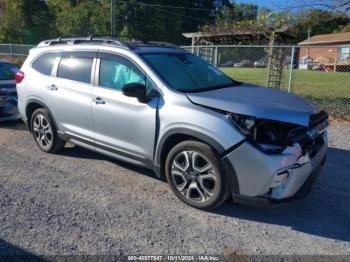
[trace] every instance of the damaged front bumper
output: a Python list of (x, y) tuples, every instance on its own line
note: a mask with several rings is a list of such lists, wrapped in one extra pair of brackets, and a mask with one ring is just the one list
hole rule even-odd
[(277, 206), (304, 198), (308, 193), (312, 185), (320, 173), (321, 168), (325, 161), (327, 152), (327, 133), (325, 132), (321, 135), (323, 143), (317, 146), (313, 152), (303, 152), (301, 146), (297, 143), (283, 151), (282, 154), (274, 155), (265, 154), (257, 149), (249, 143), (245, 143), (226, 156), (226, 158), (234, 168), (235, 175), (237, 178), (239, 192), (233, 192), (233, 201), (241, 203), (256, 206)]

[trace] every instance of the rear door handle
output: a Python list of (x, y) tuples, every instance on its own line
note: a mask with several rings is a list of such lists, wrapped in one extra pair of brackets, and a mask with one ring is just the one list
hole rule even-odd
[(53, 84), (47, 87), (47, 89), (51, 91), (55, 91), (58, 90), (57, 86)]
[(93, 103), (94, 102), (97, 104), (105, 104), (105, 100), (100, 97), (97, 97), (93, 99)]

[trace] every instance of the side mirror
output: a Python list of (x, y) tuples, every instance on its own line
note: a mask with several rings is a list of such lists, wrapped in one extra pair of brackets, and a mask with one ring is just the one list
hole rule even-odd
[(122, 87), (122, 91), (124, 95), (129, 97), (133, 97), (137, 98), (139, 102), (143, 103), (147, 103), (148, 101), (148, 99), (146, 93), (146, 86), (140, 83), (135, 83), (137, 82), (133, 83), (126, 84)]

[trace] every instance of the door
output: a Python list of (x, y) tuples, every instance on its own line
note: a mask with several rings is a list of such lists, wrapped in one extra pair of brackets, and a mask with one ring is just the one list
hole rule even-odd
[(78, 137), (87, 139), (93, 142), (93, 131), (91, 117), (91, 96), (92, 86), (91, 84), (93, 63), (96, 52), (65, 52), (54, 69), (56, 77), (55, 78), (51, 78), (44, 89), (44, 93), (45, 101), (53, 116), (58, 126), (60, 131)]
[[(93, 103), (92, 106), (92, 113), (93, 125), (95, 133), (95, 145), (97, 150), (103, 151), (121, 159), (131, 161), (137, 164), (146, 165), (152, 163), (156, 130), (156, 117), (158, 98), (155, 94), (154, 89), (154, 85), (136, 65), (128, 59), (124, 57), (106, 53), (99, 53), (97, 64), (97, 85), (93, 87), (92, 94)], [(150, 100), (146, 103), (141, 103), (135, 98), (128, 97), (124, 96), (121, 90), (123, 85), (136, 82), (146, 84)]]

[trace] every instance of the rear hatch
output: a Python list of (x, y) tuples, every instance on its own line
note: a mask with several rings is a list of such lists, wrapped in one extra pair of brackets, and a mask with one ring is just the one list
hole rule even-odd
[(19, 69), (20, 68), (16, 65), (6, 61), (1, 61), (0, 64), (0, 100), (13, 100), (13, 99), (17, 100), (16, 83), (15, 78), (15, 74)]
[(0, 96), (4, 95), (11, 96), (17, 96), (16, 88), (16, 84), (15, 80), (0, 80)]

